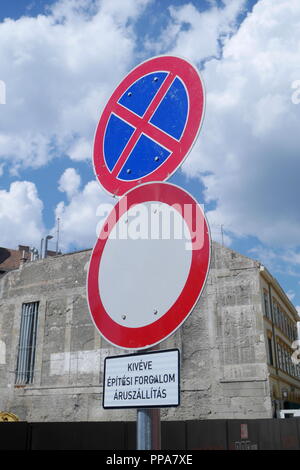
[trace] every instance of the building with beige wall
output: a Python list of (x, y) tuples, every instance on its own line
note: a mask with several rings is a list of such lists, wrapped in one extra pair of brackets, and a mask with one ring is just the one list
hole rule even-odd
[(265, 336), (265, 340), (267, 348), (267, 356), (270, 380), (271, 395), (278, 408), (300, 408), (300, 368), (291, 359), (294, 352), (293, 343), (297, 338), (297, 323), (300, 319), (297, 311), (276, 280), (272, 276), (265, 267), (261, 266), (261, 288), (263, 300), (263, 305)]

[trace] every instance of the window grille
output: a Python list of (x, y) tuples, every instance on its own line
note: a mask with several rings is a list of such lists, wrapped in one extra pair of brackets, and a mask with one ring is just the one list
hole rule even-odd
[(33, 382), (34, 365), (35, 359), (36, 340), (37, 330), (38, 310), (39, 302), (23, 303), (22, 308), (21, 321), (17, 363), (16, 371), (15, 384), (29, 384)]

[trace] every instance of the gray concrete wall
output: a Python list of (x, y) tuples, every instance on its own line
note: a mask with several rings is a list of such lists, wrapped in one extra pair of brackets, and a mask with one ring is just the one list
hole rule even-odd
[[(103, 339), (96, 330), (90, 318), (85, 295), (86, 273), (91, 250), (27, 263), (17, 270), (7, 274), (0, 279), (0, 410), (15, 412), (21, 419), (29, 421), (72, 421), (135, 420), (136, 410), (103, 410), (101, 404), (102, 395), (103, 363), (105, 357), (128, 352), (114, 348)], [(259, 267), (257, 263), (217, 244), (213, 244), (210, 274), (202, 296), (191, 315), (177, 332), (160, 345), (161, 349), (177, 347), (181, 350), (182, 363), (181, 378), (181, 407), (162, 409), (162, 418), (168, 420), (220, 418), (258, 418), (271, 417), (271, 404), (263, 326), (262, 303), (259, 281)], [(15, 387), (14, 382), (22, 303), (40, 301), (34, 383), (30, 385)]]

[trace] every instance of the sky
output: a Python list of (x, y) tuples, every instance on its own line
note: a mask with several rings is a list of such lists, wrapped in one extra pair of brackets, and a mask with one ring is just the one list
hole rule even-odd
[(54, 237), (48, 248), (55, 248), (56, 219), (60, 219), (60, 249), (65, 252), (93, 247), (95, 242), (98, 206), (112, 200), (101, 188), (94, 175), (92, 163), (93, 138), (102, 110), (115, 88), (130, 70), (144, 60), (160, 54), (178, 55), (192, 62), (200, 71), (206, 89), (206, 110), (201, 132), (192, 150), (182, 166), (170, 180), (188, 190), (204, 206), (211, 230), (212, 238), (241, 253), (264, 263), (300, 311), (300, 157), (300, 0), (86, 0), (0, 0), (0, 84), (5, 85), (5, 100), (0, 94), (0, 246), (16, 248), (19, 243), (39, 248), (41, 238), (51, 233)]

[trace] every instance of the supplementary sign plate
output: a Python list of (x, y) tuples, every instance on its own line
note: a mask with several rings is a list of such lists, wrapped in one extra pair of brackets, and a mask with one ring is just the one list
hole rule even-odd
[(108, 357), (105, 359), (104, 368), (104, 381), (103, 408), (114, 408), (163, 407), (178, 406), (180, 403), (180, 375), (179, 350), (175, 349), (174, 350), (154, 351), (149, 353)]

